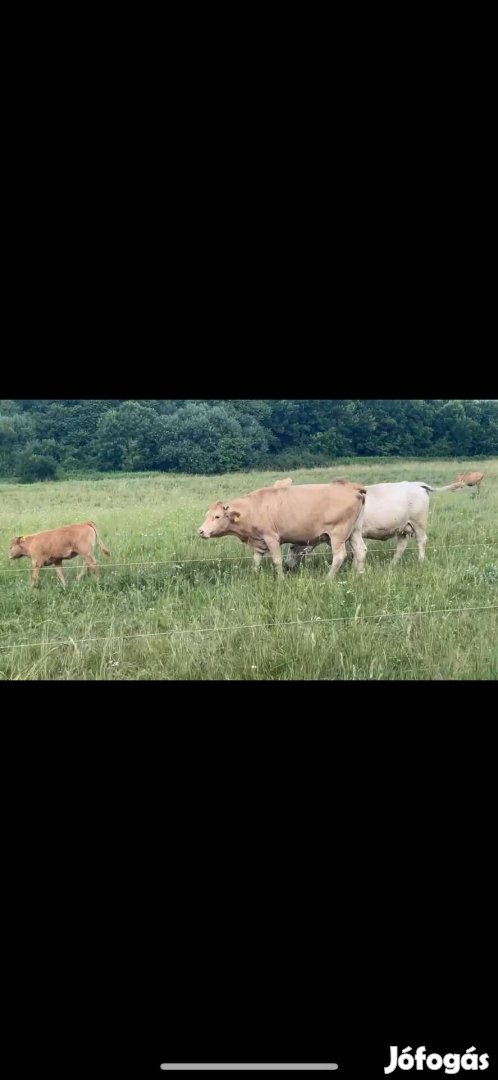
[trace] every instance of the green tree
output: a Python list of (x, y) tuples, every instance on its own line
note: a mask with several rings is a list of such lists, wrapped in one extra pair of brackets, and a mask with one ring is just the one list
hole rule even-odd
[(136, 401), (127, 401), (118, 409), (109, 409), (99, 420), (97, 426), (97, 458), (99, 466), (105, 470), (144, 471), (157, 468), (159, 463), (158, 449), (163, 437), (163, 425), (165, 421), (152, 409)]
[(220, 405), (212, 406), (189, 403), (177, 411), (174, 415), (163, 420), (163, 438), (159, 456), (161, 466), (166, 469), (183, 472), (209, 474), (240, 469), (245, 466), (253, 451), (249, 439), (244, 437), (242, 427), (230, 408)]
[[(118, 399), (0, 399), (0, 476), (14, 478), (20, 468), (26, 478), (30, 455), (55, 463), (61, 475), (68, 470), (104, 469), (137, 471), (162, 468), (201, 473), (270, 466), (285, 468), (330, 464), (347, 455), (370, 456), (447, 456), (467, 458), (498, 454), (498, 402), (494, 400), (440, 399), (393, 400), (329, 399), (233, 399), (228, 401), (189, 399), (149, 399), (141, 401)], [(44, 472), (40, 461), (32, 471)]]

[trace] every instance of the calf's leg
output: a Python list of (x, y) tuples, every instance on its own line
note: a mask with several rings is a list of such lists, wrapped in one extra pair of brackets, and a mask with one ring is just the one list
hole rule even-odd
[(296, 570), (303, 562), (307, 551), (312, 550), (310, 546), (300, 545), (291, 545), (287, 553), (285, 564), (286, 569), (290, 571)]
[(86, 571), (90, 572), (97, 573), (97, 565), (96, 561), (92, 553), (84, 554), (82, 553), (86, 564), (78, 575), (76, 580), (80, 580), (86, 572)]
[(62, 569), (62, 561), (58, 560), (55, 564), (56, 573), (65, 589), (66, 584)]

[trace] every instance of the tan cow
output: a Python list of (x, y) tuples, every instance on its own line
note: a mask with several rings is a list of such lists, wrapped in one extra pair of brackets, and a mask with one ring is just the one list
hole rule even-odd
[(269, 551), (278, 575), (282, 574), (281, 543), (298, 543), (305, 536), (311, 544), (324, 534), (331, 544), (333, 556), (329, 577), (333, 578), (346, 558), (346, 540), (350, 542), (357, 556), (357, 568), (363, 570), (366, 548), (361, 535), (361, 520), (365, 497), (365, 488), (351, 483), (314, 484), (294, 486), (277, 482), (278, 486), (259, 489), (243, 497), (234, 499), (227, 503), (219, 502), (210, 507), (203, 525), (197, 531), (202, 540), (234, 534), (254, 551), (255, 570), (259, 569), (263, 555)]
[(460, 482), (464, 486), (475, 486), (478, 494), (480, 491), (480, 485), (483, 479), (483, 472), (474, 471), (457, 475), (457, 482)]
[(104, 554), (109, 556), (110, 552), (101, 541), (94, 523), (90, 522), (83, 524), (76, 524), (34, 534), (16, 537), (11, 543), (10, 558), (32, 557), (32, 586), (36, 585), (41, 567), (55, 565), (56, 572), (63, 585), (66, 585), (62, 569), (62, 560), (71, 559), (79, 555), (84, 558), (86, 565), (77, 577), (78, 581), (87, 570), (96, 573), (97, 565), (93, 552), (96, 540)]

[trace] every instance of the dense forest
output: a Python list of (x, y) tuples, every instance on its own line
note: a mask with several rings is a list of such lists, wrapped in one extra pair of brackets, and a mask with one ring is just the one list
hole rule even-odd
[(0, 478), (28, 482), (90, 471), (171, 471), (206, 474), (254, 468), (287, 468), (326, 465), (346, 456), (484, 457), (498, 454), (498, 402), (490, 400), (194, 400), (0, 400)]

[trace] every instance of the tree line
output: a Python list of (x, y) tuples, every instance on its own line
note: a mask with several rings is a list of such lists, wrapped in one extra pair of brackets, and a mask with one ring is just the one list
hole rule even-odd
[(332, 464), (336, 459), (353, 456), (480, 457), (498, 455), (498, 402), (493, 400), (318, 400), (311, 399), (253, 400), (51, 400), (0, 400), (0, 477), (28, 482), (91, 471), (135, 472), (156, 470), (208, 474), (264, 467), (288, 469)]

